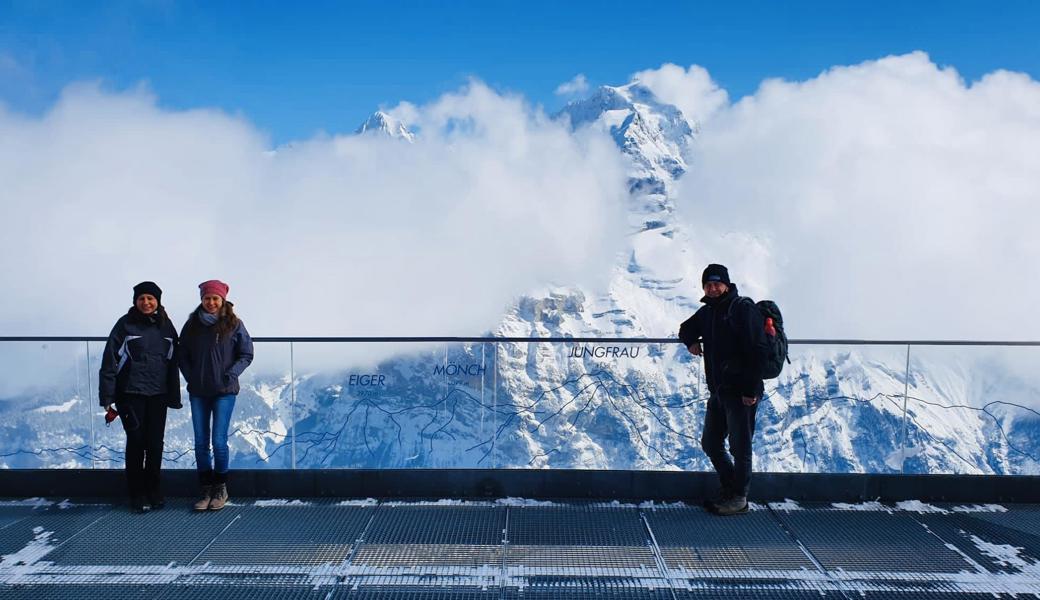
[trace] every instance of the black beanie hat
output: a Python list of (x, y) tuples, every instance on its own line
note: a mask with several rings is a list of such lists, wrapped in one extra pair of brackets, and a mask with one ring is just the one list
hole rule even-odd
[(148, 294), (154, 296), (159, 304), (161, 305), (161, 299), (162, 291), (157, 284), (151, 281), (145, 281), (138, 284), (133, 288), (134, 294), (133, 302), (136, 304), (137, 298), (143, 294)]
[(727, 268), (725, 266), (718, 264), (709, 264), (705, 269), (702, 275), (702, 286), (710, 281), (716, 281), (726, 284), (727, 286), (731, 284)]

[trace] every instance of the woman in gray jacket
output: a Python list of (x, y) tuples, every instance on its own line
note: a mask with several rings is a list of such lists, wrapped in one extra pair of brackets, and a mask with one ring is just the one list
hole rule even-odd
[(194, 433), (197, 470), (201, 486), (201, 498), (194, 504), (194, 509), (200, 511), (222, 509), (228, 500), (227, 479), (229, 468), (228, 431), (235, 402), (240, 389), (238, 378), (253, 360), (253, 344), (244, 324), (235, 314), (232, 303), (226, 300), (230, 286), (218, 280), (211, 280), (199, 284), (201, 303), (188, 319), (181, 332), (180, 369), (186, 380), (190, 400)]

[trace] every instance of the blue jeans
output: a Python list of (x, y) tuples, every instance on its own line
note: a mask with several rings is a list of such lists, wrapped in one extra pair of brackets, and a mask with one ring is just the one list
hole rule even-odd
[[(197, 470), (201, 473), (214, 471), (218, 474), (227, 474), (229, 466), (228, 432), (232, 413), (236, 399), (236, 394), (206, 398), (197, 396), (190, 396), (191, 411), (194, 433)], [(212, 458), (209, 452), (212, 443)]]

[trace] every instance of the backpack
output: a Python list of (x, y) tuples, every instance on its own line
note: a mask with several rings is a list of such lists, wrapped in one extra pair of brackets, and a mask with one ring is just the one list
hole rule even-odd
[(785, 361), (790, 365), (790, 360), (788, 356), (788, 340), (784, 329), (782, 315), (778, 305), (770, 300), (763, 300), (756, 303), (756, 306), (762, 315), (765, 322), (766, 346), (759, 367), (763, 379), (772, 379), (779, 376), (783, 368)]
[(763, 300), (756, 303), (751, 299), (746, 297), (740, 297), (741, 300), (753, 303), (761, 314), (765, 323), (765, 347), (759, 349), (758, 362), (757, 366), (762, 379), (772, 379), (779, 376), (785, 363), (791, 364), (788, 355), (788, 340), (784, 329), (782, 315), (778, 305), (770, 300)]

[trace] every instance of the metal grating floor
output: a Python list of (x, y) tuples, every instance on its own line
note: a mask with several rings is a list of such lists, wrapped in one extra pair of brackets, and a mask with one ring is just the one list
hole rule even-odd
[[(924, 526), (990, 572), (1020, 573), (1027, 569), (1030, 564), (1040, 565), (1040, 536), (1031, 535), (1009, 525), (995, 523), (966, 514), (956, 513), (952, 514), (927, 514), (916, 517)], [(1018, 557), (1021, 561), (1009, 560), (993, 549), (1001, 546), (1019, 548)]]
[(256, 501), (241, 498), (220, 513), (191, 513), (187, 499), (172, 500), (165, 510), (135, 516), (120, 506), (37, 500), (0, 502), (0, 600), (143, 599), (403, 599), (458, 600), (592, 599), (691, 600), (704, 598), (843, 599), (1040, 599), (1040, 508), (1036, 506), (966, 507), (916, 505), (918, 510), (872, 504), (853, 507), (787, 504), (758, 508), (741, 517), (719, 518), (690, 506), (523, 502), (416, 502)]
[(146, 519), (125, 511), (109, 511), (92, 526), (104, 534), (76, 536), (49, 554), (47, 560), (62, 564), (77, 565), (186, 565), (199, 555), (239, 514), (240, 507), (229, 507), (212, 515), (191, 513), (189, 500), (170, 501), (166, 510), (157, 511)]
[(656, 569), (657, 563), (648, 532), (639, 512), (633, 507), (618, 507), (610, 505), (512, 506), (508, 516), (506, 564), (511, 567), (551, 569), (556, 568), (614, 570), (635, 569), (639, 570)]
[(1040, 506), (1031, 506), (1024, 506), (1016, 507), (1014, 514), (1014, 518), (1010, 519), (1002, 512), (976, 512), (968, 513), (974, 518), (1013, 528), (1030, 535), (1040, 537)]
[(868, 572), (934, 572), (955, 573), (973, 570), (973, 565), (939, 538), (930, 534), (908, 513), (882, 511), (854, 511), (818, 507), (791, 511), (780, 511), (776, 514), (826, 569)]
[(601, 598), (619, 600), (672, 600), (672, 590), (667, 587), (648, 588), (641, 585), (640, 580), (621, 578), (584, 578), (534, 577), (528, 582), (529, 586), (519, 591), (518, 598), (548, 600), (556, 599), (591, 600)]
[[(343, 563), (375, 511), (375, 507), (341, 506), (323, 503), (300, 505), (255, 505), (242, 507), (224, 532), (214, 538), (211, 544), (194, 560), (192, 564), (243, 565), (278, 565), (313, 566)], [(206, 518), (211, 515), (205, 513), (199, 516)]]
[(64, 600), (101, 598), (115, 600), (149, 600), (157, 598), (165, 592), (165, 586), (153, 586), (110, 584), (106, 584), (101, 589), (95, 584), (56, 584), (54, 585), (18, 585), (8, 586), (0, 585), (0, 598), (7, 600)]
[(611, 506), (585, 505), (552, 506), (512, 507), (509, 513), (509, 543), (520, 546), (645, 546), (649, 537), (637, 509)]
[(754, 569), (766, 566), (771, 569), (813, 569), (813, 563), (772, 514), (767, 510), (755, 510), (736, 519), (720, 519), (699, 508), (681, 507), (663, 507), (646, 511), (646, 517), (668, 567), (674, 569)]
[(497, 600), (501, 597), (498, 589), (488, 589), (482, 590), (478, 588), (462, 587), (450, 589), (440, 589), (429, 586), (363, 586), (356, 589), (344, 588), (337, 591), (330, 599), (341, 600)]
[(55, 509), (45, 508), (37, 509), (20, 519), (12, 521), (0, 530), (0, 554), (3, 558), (0, 565), (22, 559), (9, 557), (18, 552), (23, 555), (27, 552), (32, 553), (35, 546), (46, 546), (53, 547), (61, 544), (81, 533), (107, 514), (107, 510), (100, 511), (90, 507), (68, 506)]
[(475, 506), (436, 506), (399, 504), (395, 505), (385, 505), (377, 513), (365, 535), (365, 542), (375, 544), (426, 544), (449, 545), (499, 545), (502, 541), (505, 528), (506, 507)]

